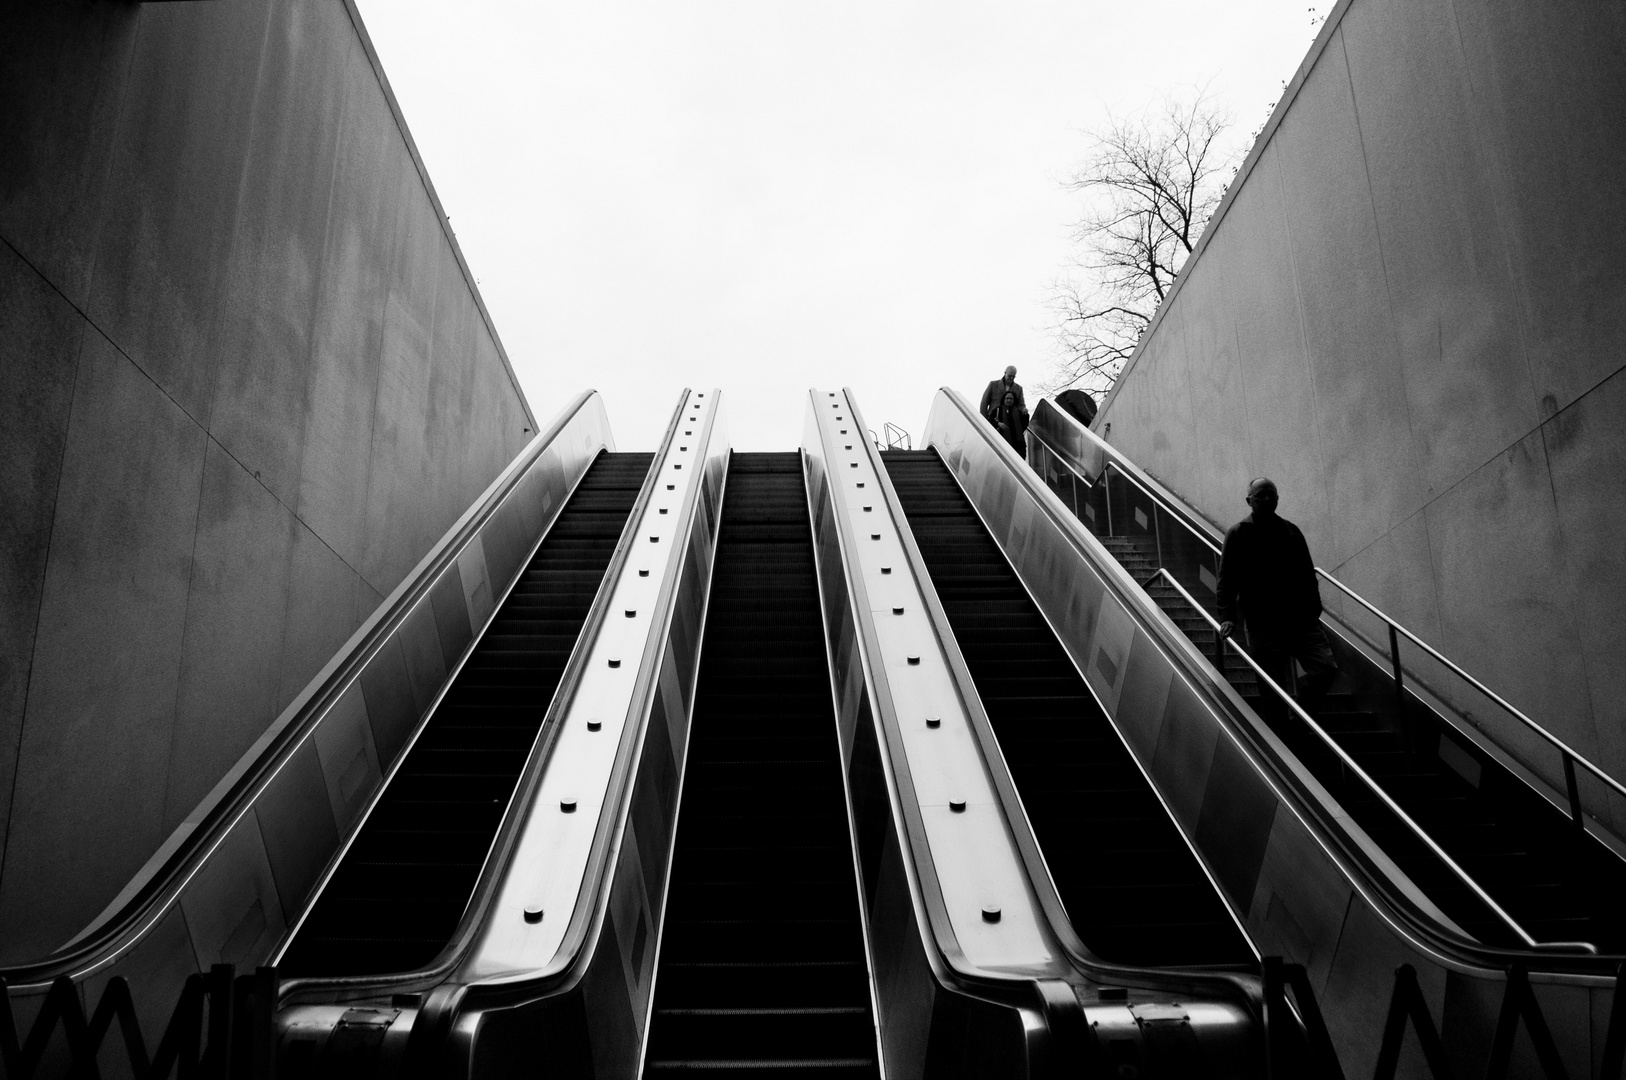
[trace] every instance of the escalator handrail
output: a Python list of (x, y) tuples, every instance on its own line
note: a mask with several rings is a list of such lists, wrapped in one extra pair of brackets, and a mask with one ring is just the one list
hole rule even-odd
[[(857, 632), (857, 643), (881, 738), (883, 770), (906, 857), (905, 867), (914, 897), (926, 914), (921, 928), (929, 933), (930, 953), (934, 968), (941, 964), (944, 981), (988, 979), (990, 974), (982, 971), (964, 955), (950, 917), (944, 887), (932, 856), (919, 803), (914, 797), (915, 783), (907, 757), (894, 748), (901, 744), (900, 726), (874, 620), (864, 615), (871, 611), (870, 592), (850, 543), (857, 537), (850, 509), (838, 495), (825, 453), (826, 495), (833, 513)], [(861, 440), (881, 491), (881, 500), (902, 543), (908, 568), (917, 583), (930, 580), (923, 575), (918, 551), (911, 548), (911, 537), (883, 464), (875, 440)], [(1047, 918), (1039, 924), (1043, 932), (1054, 932), (1052, 911), (1023, 850), (1020, 864)], [(974, 717), (974, 694), (968, 698), (952, 659), (948, 660), (955, 691), (968, 717)], [(1002, 812), (1010, 805), (999, 774), (985, 755), (984, 766), (1001, 801)], [(857, 429), (868, 431), (851, 390), (843, 388), (843, 399)], [(954, 639), (942, 635), (929, 598), (926, 607), (941, 648)], [(1055, 977), (1060, 971), (1027, 973), (1027, 978)], [(1075, 943), (1057, 939), (1054, 944), (1064, 953)], [(993, 981), (1010, 981), (1011, 975), (1007, 972)], [(1055, 889), (1046, 875), (1042, 883)], [(1013, 837), (1018, 831), (1008, 819)]]
[[(412, 989), (420, 991), (443, 981), (459, 964), (477, 938), (500, 883), (502, 868), (518, 837), (555, 740), (560, 715), (573, 696), (593, 641), (609, 614), (614, 591), (637, 535), (639, 521), (658, 480), (659, 464), (676, 435), (688, 394), (687, 388), (679, 396), (669, 424), (648, 469), (587, 612), (493, 838), (483, 856), (482, 867), (464, 911), (445, 947), (427, 965), (406, 971), (356, 976), (312, 976), (286, 980), (279, 989), (279, 1000), (287, 1004), (331, 993)], [(375, 800), (351, 828), (350, 837), (306, 902), (303, 913), (278, 945), (278, 956), (287, 950), (343, 858), (344, 852), (360, 833), (393, 779), (393, 774), (380, 784)], [(448, 674), (425, 716), (433, 717), (461, 673), (462, 667)], [(493, 619), (523, 578), (522, 572), (493, 606)], [(528, 566), (548, 536), (538, 537), (520, 566)], [(398, 756), (397, 763), (404, 763), (411, 748), (410, 742)]]
[[(1199, 527), (1195, 522), (1203, 520), (1171, 493), (1145, 475), (1094, 432), (1043, 398), (1036, 407), (1030, 432), (1072, 473), (1092, 488), (1097, 482), (1042, 426), (1054, 422), (1071, 425), (1075, 434), (1085, 437), (1103, 457), (1102, 478), (1108, 468), (1114, 469), (1160, 506), (1217, 555), (1222, 550), (1208, 530)], [(1626, 786), (1484, 684), (1404, 625), (1398, 622), (1329, 572), (1317, 565), (1316, 574), (1368, 610), (1392, 630), (1407, 639), (1491, 701), (1556, 750), (1566, 762), (1566, 773), (1577, 763), (1622, 797), (1626, 797)], [(1572, 818), (1579, 823), (1583, 812), (1572, 784), (1568, 793)], [(1475, 728), (1490, 738), (1495, 738), (1476, 724)]]
[[(1337, 741), (1294, 700), (1292, 696), (1264, 671), (1254, 658), (1229, 638), (1221, 636), (1221, 641), (1241, 657), (1263, 686), (1267, 686), (1337, 757), (1346, 770), (1353, 773), (1452, 873), (1488, 909), (1528, 948), (1545, 951), (1578, 951), (1596, 955), (1599, 950), (1590, 942), (1538, 942), (1499, 904), (1373, 779)], [(1181, 595), (1219, 635), (1221, 625), (1174, 577), (1166, 568), (1160, 567), (1145, 584), (1161, 578)]]
[[(585, 409), (596, 404), (602, 412), (601, 399), (596, 390), (585, 390), (576, 396), (517, 454), (293, 700), (251, 748), (133, 876), (129, 885), (75, 937), (47, 956), (0, 968), (0, 975), (12, 986), (45, 982), (64, 974), (76, 978), (127, 953), (178, 899), (181, 888), (193, 877), (223, 836), (247, 811), (254, 797), (274, 778), (285, 759), (300, 748), (311, 727), (331, 708), (453, 561), (501, 506), (537, 460)], [(606, 424), (606, 449), (614, 449)]]
[[(1192, 973), (1175, 968), (1146, 969), (1107, 961), (1093, 954), (1082, 941), (1069, 918), (1030, 819), (947, 616), (887, 469), (876, 459), (881, 495), (897, 527), (908, 569), (919, 584), (927, 614), (988, 769), (1027, 876), (1049, 924), (1048, 929), (1075, 966), (1094, 975), (1123, 980), (1127, 977), (1149, 981), (1177, 977), (1189, 982)], [(1247, 929), (1216, 885), (1221, 901), (1256, 959), (1261, 955)], [(1192, 855), (1204, 869), (1205, 877), (1213, 881), (1200, 854), (1193, 848)], [(856, 416), (859, 408), (848, 390), (848, 406)]]
[[(713, 389), (715, 403), (698, 438), (691, 437), (688, 445), (702, 451), (692, 458), (697, 479), (677, 510), (673, 544), (668, 552), (669, 568), (652, 609), (659, 612), (644, 643), (627, 713), (638, 716), (638, 726), (628, 724), (617, 752), (577, 896), (566, 930), (550, 963), (538, 970), (461, 982), (465, 973), (455, 971), (442, 990), (457, 986), (448, 995), (446, 1026), (448, 1035), (458, 1016), (487, 1009), (512, 1006), (567, 991), (584, 976), (596, 950), (601, 929), (609, 915), (610, 886), (630, 810), (635, 777), (655, 693), (659, 692), (660, 655), (671, 632), (690, 536), (698, 526), (713, 438), (726, 435), (721, 417), (721, 392)], [(657, 482), (672, 442), (666, 441), (656, 455), (651, 472)], [(547, 767), (543, 760), (526, 795), (534, 798)], [(467, 962), (481, 936), (476, 932), (456, 964), (460, 967)], [(604, 596), (607, 604), (616, 592), (607, 574)], [(692, 392), (686, 387), (677, 410), (679, 419)], [(592, 642), (585, 633), (579, 643), (587, 660)], [(728, 447), (722, 447), (724, 484), (726, 480)], [(629, 529), (637, 526), (640, 514), (629, 515)], [(697, 647), (693, 662), (697, 669), (701, 652)], [(568, 707), (567, 695), (558, 696)]]
[[(1017, 866), (1039, 907), (1039, 930), (1054, 958), (1020, 973), (1010, 966), (988, 971), (973, 964), (960, 950), (916, 801), (909, 761), (900, 752), (902, 738), (873, 618), (869, 590), (856, 559), (848, 556), (858, 528), (827, 469), (827, 494), (836, 522), (865, 677), (869, 684), (893, 819), (905, 851), (905, 869), (914, 901), (927, 917), (919, 920), (938, 979), (967, 993), (1004, 998), (1018, 985), (1045, 986), (1050, 979), (1075, 984), (1080, 975), (1097, 982), (1133, 986), (1145, 990), (1245, 1001), (1252, 1012), (1258, 992), (1248, 973), (1214, 968), (1148, 968), (1114, 963), (1095, 956), (1082, 944), (1067, 915), (936, 591), (877, 444), (865, 447), (886, 511), (899, 538), (904, 561), (917, 586), (935, 640), (945, 661), (1015, 849)], [(863, 430), (863, 416), (851, 388), (843, 388), (843, 398), (856, 425)], [(1251, 938), (1239, 922), (1238, 929), (1257, 957)]]
[[(552, 962), (545, 968), (525, 976), (486, 980), (471, 985), (475, 991), (487, 985), (504, 995), (531, 993), (570, 979), (579, 972), (590, 951), (586, 947), (607, 914), (608, 884), (615, 867), (614, 853), (625, 828), (644, 731), (659, 684), (660, 657), (670, 631), (682, 578), (689, 536), (698, 525), (713, 437), (726, 434), (721, 423), (721, 392), (713, 388), (714, 401), (699, 435), (687, 438), (700, 451), (692, 460), (696, 478), (677, 510), (674, 541), (667, 553), (668, 569), (652, 609), (659, 612), (645, 640), (627, 714), (639, 717), (639, 726), (629, 725), (617, 753), (600, 817), (570, 920)], [(670, 447), (668, 441), (657, 454), (651, 471), (658, 481)], [(686, 388), (678, 409), (679, 420), (692, 391)], [(728, 448), (723, 448), (725, 485)], [(698, 669), (700, 651), (697, 647), (693, 662)], [(606, 603), (614, 596), (613, 588), (606, 592)], [(639, 519), (629, 517), (629, 527)]]

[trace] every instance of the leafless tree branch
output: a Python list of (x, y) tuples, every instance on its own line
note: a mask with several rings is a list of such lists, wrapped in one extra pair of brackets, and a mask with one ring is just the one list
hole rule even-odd
[(1079, 251), (1073, 270), (1052, 283), (1049, 301), (1058, 356), (1041, 388), (1048, 393), (1075, 386), (1103, 392), (1133, 351), (1217, 207), (1233, 169), (1232, 156), (1222, 150), (1230, 120), (1200, 89), (1183, 98), (1172, 96), (1142, 116), (1110, 118), (1106, 128), (1093, 134), (1086, 159), (1065, 184), (1085, 197), (1086, 211), (1072, 228)]

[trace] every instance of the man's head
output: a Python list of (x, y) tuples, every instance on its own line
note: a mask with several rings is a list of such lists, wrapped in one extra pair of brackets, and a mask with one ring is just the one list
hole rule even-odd
[(1014, 382), (1017, 372), (1016, 366), (1012, 365), (1005, 368), (1003, 376), (1003, 381), (1008, 384)]
[(1279, 493), (1273, 481), (1266, 477), (1259, 477), (1250, 482), (1247, 492), (1246, 501), (1253, 511), (1254, 516), (1258, 518), (1274, 516), (1279, 500)]

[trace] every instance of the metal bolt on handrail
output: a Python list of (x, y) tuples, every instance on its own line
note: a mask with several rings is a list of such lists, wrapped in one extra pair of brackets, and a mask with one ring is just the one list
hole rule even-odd
[[(1345, 768), (1359, 779), (1452, 873), (1488, 909), (1526, 946), (1533, 949), (1597, 953), (1596, 946), (1587, 942), (1538, 942), (1459, 865), (1379, 784), (1244, 650), (1233, 641), (1229, 641), (1230, 646), (1254, 672), (1262, 687), (1269, 687), (1288, 707), (1339, 759)], [(1220, 625), (1165, 568), (1160, 568), (1149, 581), (1161, 577), (1181, 595), (1219, 635)]]

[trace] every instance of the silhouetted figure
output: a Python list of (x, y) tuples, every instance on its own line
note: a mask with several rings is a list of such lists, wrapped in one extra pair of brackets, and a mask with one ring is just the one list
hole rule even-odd
[(992, 409), (1000, 406), (1004, 394), (1009, 392), (1014, 394), (1016, 407), (1025, 419), (1028, 414), (1022, 388), (1015, 380), (1017, 369), (1013, 366), (1007, 366), (1001, 379), (991, 381), (983, 394), (979, 408), (980, 413), (985, 417), (989, 416)]
[(992, 408), (985, 414), (1001, 435), (1025, 460), (1026, 446), (1024, 435), (1027, 426), (1024, 411), (1017, 405), (1015, 393), (1008, 391), (1003, 394), (1000, 403)]
[(1055, 403), (1087, 427), (1092, 423), (1098, 411), (1098, 407), (1094, 399), (1088, 392), (1075, 388), (1071, 388), (1056, 394)]
[[(1276, 514), (1279, 497), (1275, 483), (1263, 477), (1251, 481), (1246, 499), (1253, 512), (1226, 532), (1217, 587), (1222, 636), (1231, 636), (1239, 617), (1246, 624), (1249, 652), (1281, 687), (1291, 690), (1291, 662), (1297, 659), (1306, 674), (1300, 685), (1300, 705), (1314, 716), (1339, 669), (1319, 619), (1322, 609), (1317, 578), (1306, 542), (1299, 528)], [(1273, 692), (1261, 688), (1267, 711), (1278, 712), (1282, 708)]]

